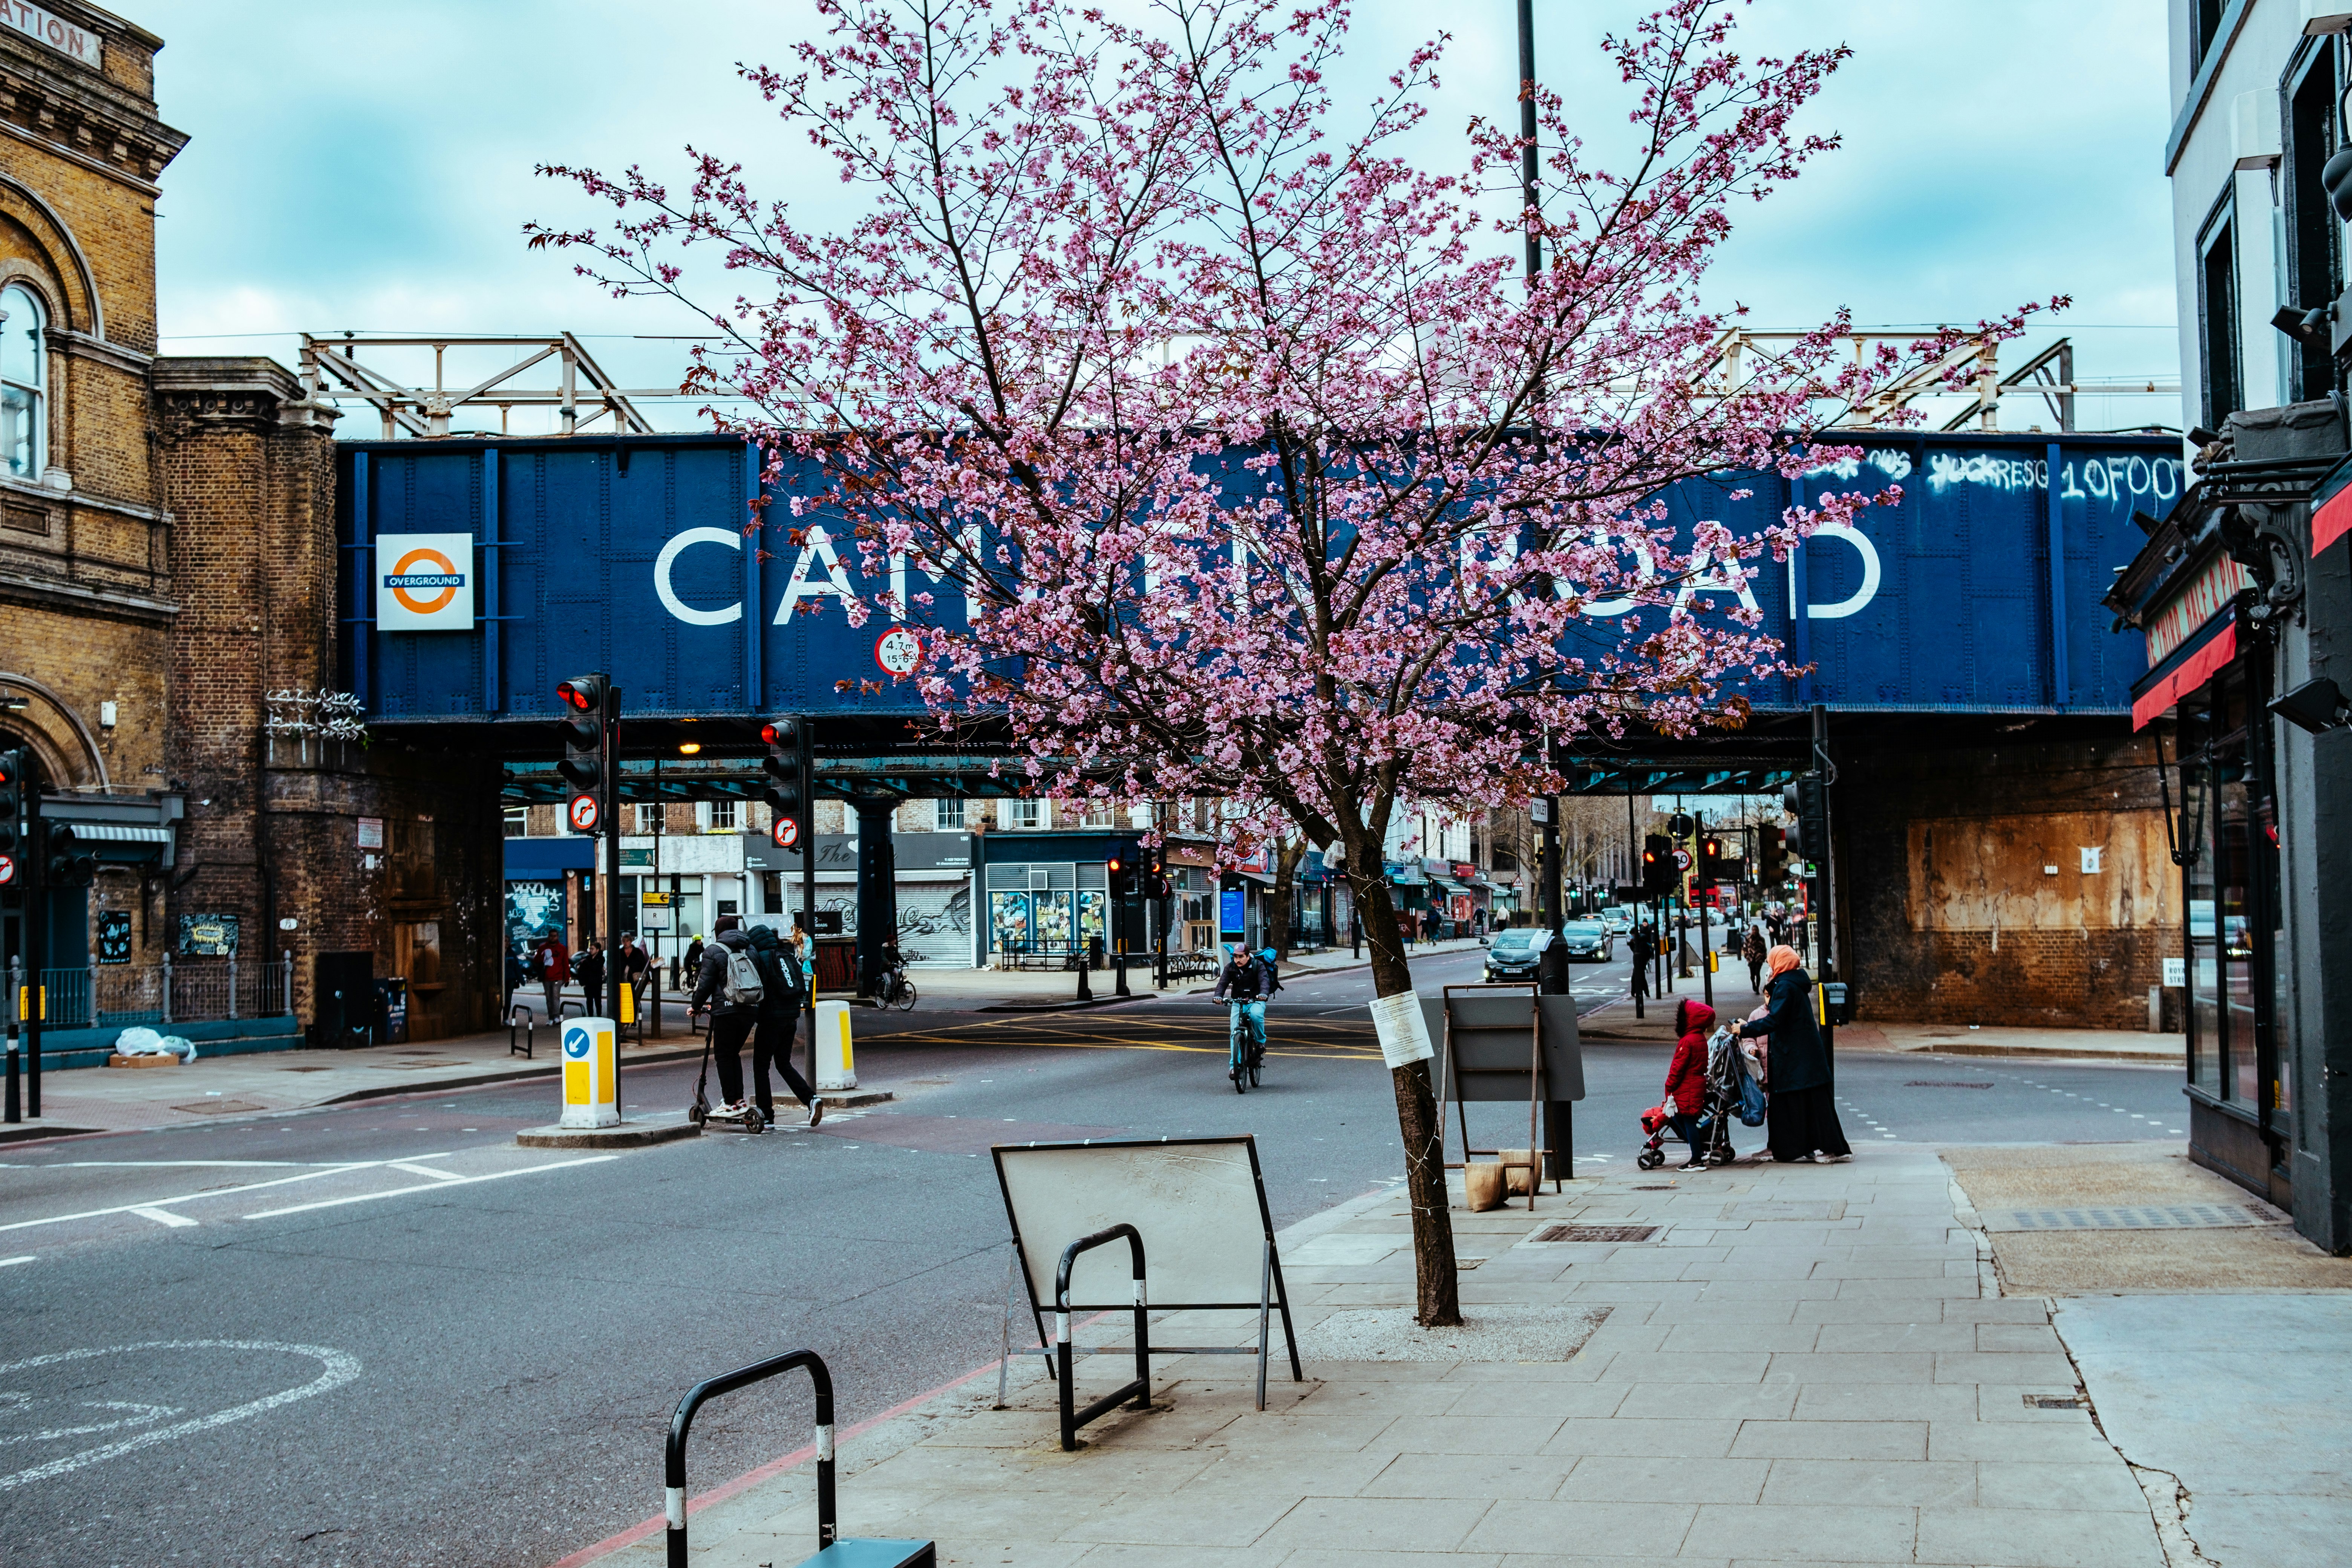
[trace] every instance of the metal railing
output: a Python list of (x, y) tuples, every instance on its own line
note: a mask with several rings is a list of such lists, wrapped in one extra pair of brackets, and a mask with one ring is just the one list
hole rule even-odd
[[(47, 1029), (115, 1028), (142, 1026), (163, 1029), (172, 1025), (287, 1016), (290, 1009), (293, 960), (289, 952), (276, 963), (240, 962), (236, 957), (173, 961), (168, 957), (150, 965), (109, 965), (93, 961), (86, 965), (46, 968), (40, 976), (47, 1006), (41, 1016)], [(5, 999), (0, 999), (0, 1016), (14, 1028), (32, 1008), (27, 991), (28, 977), (20, 960), (10, 960)]]

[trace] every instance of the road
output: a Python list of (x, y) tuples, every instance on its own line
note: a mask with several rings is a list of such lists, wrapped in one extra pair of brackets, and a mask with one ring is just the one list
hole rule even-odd
[[(874, 1022), (859, 1047), (862, 1074), (904, 1091), (895, 1105), (757, 1138), (729, 1134), (610, 1158), (516, 1149), (512, 1131), (550, 1119), (543, 1080), (0, 1152), (0, 1552), (10, 1564), (548, 1564), (655, 1511), (661, 1432), (677, 1396), (697, 1378), (803, 1343), (828, 1355), (850, 1424), (990, 1363), (997, 1353), (1008, 1248), (988, 1145), (1061, 1137), (1255, 1132), (1278, 1226), (1397, 1176), (1392, 1098), (1363, 1011), (1367, 977), (1359, 970), (1295, 981), (1276, 1004), (1265, 1087), (1242, 1097), (1223, 1079), (1223, 1012), (1189, 995), (1048, 1017), (918, 1013)], [(1853, 1141), (2004, 1142), (2180, 1136), (2178, 1073), (1853, 1054), (1839, 1062), (1839, 1096)], [(1592, 1046), (1576, 1132), (1587, 1164), (1629, 1160), (1664, 1069), (1656, 1047)], [(800, 1446), (811, 1416), (798, 1390), (774, 1389), (718, 1404), (697, 1424), (692, 1474), (705, 1486)], [(672, 1063), (627, 1073), (633, 1105), (684, 1105), (694, 1068)], [(1475, 952), (1419, 960), (1422, 987), (1477, 977)], [(1620, 994), (1622, 963), (1577, 971), (1587, 1001)], [(1473, 1115), (1479, 1142), (1507, 1141), (1515, 1115), (1500, 1106)]]

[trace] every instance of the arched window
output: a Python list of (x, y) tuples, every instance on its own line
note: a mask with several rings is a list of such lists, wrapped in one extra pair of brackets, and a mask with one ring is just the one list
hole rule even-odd
[(39, 299), (25, 287), (13, 284), (0, 289), (0, 451), (4, 451), (8, 476), (28, 482), (39, 483), (47, 462), (46, 373), (47, 369), (46, 314)]

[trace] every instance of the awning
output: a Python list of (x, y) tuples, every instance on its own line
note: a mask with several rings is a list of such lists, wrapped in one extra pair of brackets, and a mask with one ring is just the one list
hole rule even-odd
[(170, 844), (173, 840), (173, 830), (163, 827), (117, 824), (76, 822), (71, 824), (77, 840), (90, 841)]
[(2352, 529), (2352, 458), (2347, 458), (2328, 473), (2315, 489), (2311, 500), (2313, 548), (2315, 557)]
[(2195, 691), (2236, 658), (2234, 616), (2225, 615), (2217, 617), (2200, 635), (2194, 637), (2133, 686), (2133, 728), (2137, 731), (2176, 705), (2181, 697)]

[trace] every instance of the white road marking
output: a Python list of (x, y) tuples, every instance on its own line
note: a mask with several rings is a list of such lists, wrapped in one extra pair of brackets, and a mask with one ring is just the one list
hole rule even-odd
[[(174, 1205), (184, 1203), (225, 1196), (359, 1170), (379, 1168), (390, 1162), (370, 1161), (322, 1166), (303, 1171), (296, 1174), (267, 1181), (115, 1205), (104, 1208), (0, 1225), (0, 1233), (36, 1226), (133, 1212), (152, 1206)], [(430, 1154), (413, 1157), (418, 1159), (442, 1158), (446, 1154)]]
[(23, 1255), (0, 1260), (0, 1268), (5, 1268), (27, 1264), (37, 1261), (37, 1255)]
[(473, 1184), (513, 1177), (609, 1162), (621, 1157), (615, 1153), (543, 1164), (478, 1176), (457, 1178), (455, 1182), (431, 1183), (246, 1215), (247, 1220), (274, 1217), (409, 1194), (419, 1192), (445, 1190), (447, 1184)]
[(131, 1208), (127, 1212), (171, 1227), (194, 1227), (200, 1223), (195, 1220), (151, 1205)]
[(155, 1161), (127, 1161), (43, 1162), (37, 1164), (16, 1165), (10, 1162), (0, 1167), (49, 1170), (69, 1168), (194, 1168), (289, 1167), (301, 1165), (332, 1164), (329, 1163), (262, 1160), (199, 1160), (179, 1161), (159, 1160)]
[(0, 1478), (0, 1491), (53, 1478), (172, 1439), (222, 1426), (290, 1403), (327, 1393), (356, 1379), (362, 1368), (356, 1359), (342, 1352), (325, 1348), (273, 1342), (208, 1340), (178, 1342), (152, 1342), (126, 1346), (62, 1352), (0, 1366), (0, 1374), (103, 1355), (197, 1349), (218, 1349), (287, 1352), (318, 1359), (326, 1369), (310, 1383), (208, 1415), (156, 1429)]
[(396, 1161), (390, 1163), (389, 1168), (402, 1171), (409, 1173), (426, 1176), (447, 1182), (460, 1182), (467, 1179), (458, 1174), (439, 1170), (409, 1162)]
[(86, 1402), (82, 1407), (104, 1410), (125, 1410), (137, 1413), (112, 1421), (0, 1437), (0, 1446), (20, 1443), (50, 1441), (68, 1436), (92, 1435), (130, 1426), (142, 1425), (178, 1413), (177, 1408), (125, 1402)]

